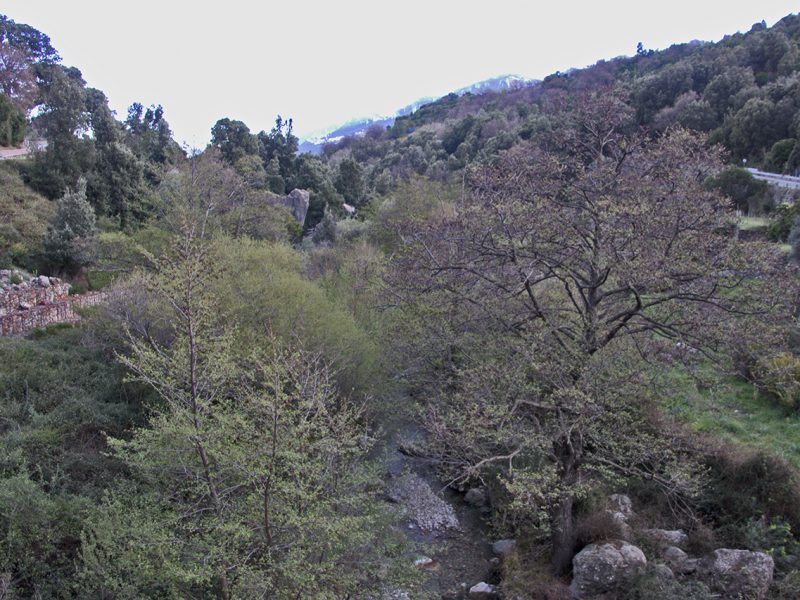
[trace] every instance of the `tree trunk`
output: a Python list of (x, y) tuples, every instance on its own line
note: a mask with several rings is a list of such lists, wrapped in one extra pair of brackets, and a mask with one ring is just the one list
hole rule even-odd
[(552, 532), (551, 537), (552, 553), (551, 564), (555, 575), (563, 575), (569, 572), (574, 552), (576, 541), (574, 510), (574, 498), (573, 494), (568, 494), (559, 501), (557, 506), (553, 509), (551, 521)]
[(553, 445), (555, 455), (559, 464), (562, 493), (557, 505), (551, 510), (551, 547), (552, 553), (551, 564), (555, 575), (563, 575), (569, 572), (576, 544), (576, 532), (574, 510), (574, 494), (573, 490), (579, 479), (578, 472), (582, 451), (582, 439), (573, 431), (566, 434)]

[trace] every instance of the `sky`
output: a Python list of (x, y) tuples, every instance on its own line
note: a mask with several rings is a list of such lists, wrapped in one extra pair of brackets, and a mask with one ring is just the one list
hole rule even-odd
[(468, 84), (503, 74), (515, 74), (534, 79), (617, 56), (633, 54), (639, 40), (646, 48), (659, 49), (696, 39), (715, 41), (764, 19), (769, 25), (800, 8), (796, 1), (674, 0), (669, 2), (569, 0), (547, 2), (496, 0), (478, 3), (471, 0), (407, 0), (400, 2), (341, 0), (296, 0), (289, 2), (229, 0), (208, 3), (195, 0), (0, 0), (0, 13), (47, 33), (66, 65), (79, 67), (89, 86), (103, 90), (120, 119), (131, 103), (161, 104), (177, 140), (199, 149), (207, 144), (213, 124), (223, 116), (244, 121), (253, 132), (271, 128), (277, 115), (294, 118), (294, 132), (301, 137), (328, 129), (357, 117), (389, 114), (421, 97), (438, 97)]

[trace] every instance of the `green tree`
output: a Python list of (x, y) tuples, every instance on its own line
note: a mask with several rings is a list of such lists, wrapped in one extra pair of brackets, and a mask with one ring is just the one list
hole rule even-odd
[(72, 269), (86, 261), (86, 247), (96, 231), (94, 210), (86, 198), (86, 180), (80, 178), (77, 189), (73, 192), (68, 189), (58, 203), (58, 207), (54, 222), (49, 228), (44, 240), (44, 248), (46, 260), (53, 266), (63, 269)]
[(357, 208), (362, 207), (366, 202), (366, 193), (363, 173), (363, 169), (359, 163), (352, 159), (345, 159), (340, 163), (337, 176), (335, 182), (336, 189), (342, 196), (345, 202)]
[(90, 128), (90, 114), (87, 108), (87, 92), (81, 72), (74, 68), (65, 68), (58, 65), (44, 65), (39, 68), (40, 87), (43, 101), (39, 113), (33, 121), (36, 128), (43, 133), (48, 142), (47, 150), (37, 154), (28, 177), (32, 186), (51, 199), (59, 198), (68, 187), (74, 189), (79, 177), (88, 173), (94, 162), (94, 143), (83, 136)]
[(24, 113), (16, 107), (13, 104), (7, 95), (0, 93), (0, 146), (19, 146), (24, 141), (27, 125)]
[[(233, 598), (343, 597), (382, 586), (376, 576), (389, 544), (379, 503), (364, 488), (370, 479), (364, 470), (363, 421), (364, 402), (339, 396), (330, 370), (317, 355), (291, 348), (267, 334), (257, 346), (236, 344), (236, 327), (230, 315), (222, 314), (211, 284), (218, 275), (211, 245), (201, 236), (202, 223), (189, 218), (172, 251), (163, 259), (158, 276), (148, 278), (147, 287), (163, 304), (173, 328), (167, 345), (129, 332), (130, 350), (119, 359), (142, 381), (153, 388), (161, 398), (146, 428), (138, 429), (130, 440), (113, 440), (117, 452), (146, 482), (156, 497), (145, 505), (113, 499), (101, 512), (95, 530), (87, 536), (87, 579), (95, 589), (107, 593), (124, 580), (132, 595), (140, 596), (160, 582), (183, 597), (188, 593)], [(178, 550), (180, 561), (170, 549), (141, 553), (138, 565), (122, 560), (144, 535), (151, 550), (167, 540)], [(128, 523), (142, 524), (133, 531)]]
[(244, 156), (258, 153), (258, 142), (256, 137), (251, 134), (249, 129), (243, 122), (224, 118), (217, 121), (211, 130), (212, 137), (211, 144), (219, 149), (224, 159), (230, 164), (234, 164)]

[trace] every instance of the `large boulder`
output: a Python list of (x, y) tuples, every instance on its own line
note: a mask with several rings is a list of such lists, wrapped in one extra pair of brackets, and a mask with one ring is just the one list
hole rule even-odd
[(617, 589), (623, 586), (639, 573), (647, 564), (646, 557), (640, 548), (621, 540), (614, 540), (604, 543), (588, 545), (573, 558), (573, 580), (570, 587), (573, 598), (577, 600), (592, 598)]
[(303, 227), (309, 206), (310, 198), (310, 194), (308, 190), (295, 189), (285, 196), (279, 196), (271, 198), (272, 202), (286, 206), (289, 208), (293, 216)]
[(769, 555), (761, 552), (752, 552), (747, 550), (725, 549), (718, 549), (698, 562), (697, 575), (703, 581), (714, 591), (726, 598), (740, 598), (748, 600), (763, 600), (773, 579), (774, 561)]

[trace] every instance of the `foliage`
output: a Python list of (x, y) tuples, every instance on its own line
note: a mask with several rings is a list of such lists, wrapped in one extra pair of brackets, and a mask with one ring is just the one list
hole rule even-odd
[(73, 192), (68, 189), (59, 201), (55, 218), (53, 224), (49, 228), (44, 240), (44, 248), (46, 261), (56, 268), (65, 269), (73, 269), (79, 265), (84, 264), (88, 260), (87, 246), (96, 232), (94, 211), (86, 199), (86, 181), (82, 179), (78, 182), (78, 188)]
[(712, 189), (716, 189), (733, 201), (736, 208), (750, 215), (760, 214), (768, 201), (768, 185), (765, 181), (756, 180), (749, 171), (743, 168), (728, 168), (709, 180), (709, 185)]
[(403, 232), (404, 247), (388, 285), (401, 299), (403, 308), (420, 319), (415, 328), (417, 353), (430, 362), (422, 381), (437, 391), (425, 406), (425, 419), (436, 452), (455, 481), (501, 478), (514, 499), (511, 505), (552, 536), (553, 564), (558, 573), (569, 567), (575, 542), (574, 505), (590, 490), (591, 483), (614, 477), (653, 477), (683, 503), (695, 492), (691, 466), (670, 449), (671, 441), (648, 419), (648, 381), (639, 360), (664, 360), (665, 345), (677, 341), (708, 350), (721, 346), (736, 323), (740, 339), (759, 334), (754, 315), (789, 316), (765, 282), (781, 272), (777, 256), (761, 255), (758, 245), (744, 246), (725, 233), (731, 212), (723, 197), (703, 188), (703, 180), (720, 168), (716, 154), (688, 132), (677, 130), (653, 142), (625, 132), (627, 108), (614, 97), (591, 96), (577, 102), (564, 117), (557, 145), (513, 149), (494, 165), (474, 172), (470, 191), (456, 205), (456, 218), (441, 217), (424, 224), (412, 223)]
[(55, 213), (55, 205), (25, 186), (13, 164), (6, 162), (0, 166), (0, 264), (9, 266), (13, 263), (32, 269), (37, 263), (43, 250), (42, 243), (49, 223), (53, 220)]
[(24, 113), (12, 104), (9, 98), (4, 94), (0, 93), (0, 146), (20, 146), (24, 140), (27, 126), (27, 122)]
[(716, 597), (702, 582), (690, 581), (685, 582), (665, 577), (651, 567), (646, 569), (624, 588), (617, 597), (621, 600), (648, 600), (654, 598), (659, 598), (665, 600), (711, 600)]
[(77, 592), (75, 574), (81, 532), (92, 505), (121, 470), (119, 463), (105, 455), (104, 433), (120, 434), (138, 421), (142, 394), (133, 386), (122, 386), (122, 369), (108, 362), (100, 351), (81, 345), (81, 332), (69, 329), (47, 333), (34, 340), (0, 338), (0, 416), (4, 425), (0, 437), (0, 523), (2, 530), (0, 546), (0, 570), (6, 592), (21, 597), (71, 597)]
[(786, 351), (775, 355), (761, 359), (756, 367), (755, 372), (758, 384), (764, 388), (768, 393), (775, 397), (779, 404), (792, 411), (800, 410), (800, 359)]
[[(169, 508), (155, 517), (159, 526), (144, 532), (162, 539), (171, 534), (183, 557), (171, 579), (181, 581), (183, 593), (194, 587), (225, 598), (263, 596), (286, 598), (323, 591), (326, 597), (340, 597), (382, 585), (373, 577), (389, 542), (383, 532), (381, 509), (367, 489), (370, 479), (364, 460), (366, 449), (360, 442), (363, 430), (363, 403), (339, 396), (329, 368), (315, 354), (289, 348), (271, 336), (260, 346), (235, 345), (235, 331), (229, 327), (210, 283), (217, 273), (208, 244), (188, 225), (183, 238), (177, 240), (172, 254), (163, 259), (159, 275), (149, 282), (153, 293), (165, 299), (172, 310), (173, 335), (168, 347), (130, 333), (131, 350), (120, 359), (138, 378), (155, 389), (163, 402), (155, 408), (147, 428), (137, 430), (130, 441), (113, 441), (119, 456), (146, 478)], [(115, 558), (127, 552), (128, 540), (109, 535), (92, 537), (92, 552)], [(102, 587), (119, 583), (118, 573), (109, 577), (101, 570), (89, 574)], [(141, 594), (152, 583), (147, 580), (130, 584)], [(121, 528), (112, 521), (110, 525), (118, 534)], [(134, 540), (144, 533), (137, 528)]]

